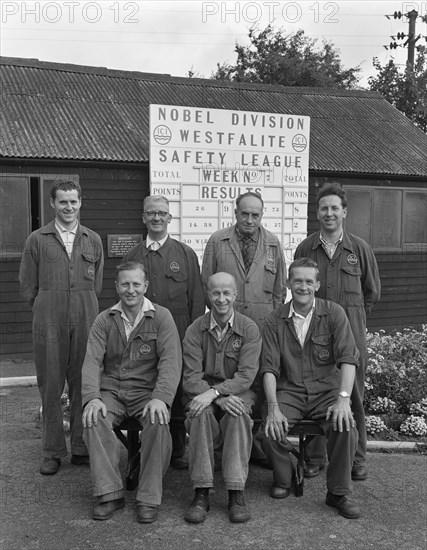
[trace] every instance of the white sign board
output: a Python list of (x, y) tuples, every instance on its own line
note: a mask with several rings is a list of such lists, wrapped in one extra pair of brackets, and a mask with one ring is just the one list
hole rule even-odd
[(261, 194), (265, 204), (262, 225), (277, 236), (282, 244), (288, 260), (292, 259), (293, 251), (306, 234), (307, 220), (310, 118), (306, 116), (162, 105), (150, 105), (150, 193), (167, 196), (173, 217), (170, 227), (170, 235), (188, 244), (202, 257), (206, 242), (214, 231), (234, 224), (235, 199), (241, 194), (251, 190)]

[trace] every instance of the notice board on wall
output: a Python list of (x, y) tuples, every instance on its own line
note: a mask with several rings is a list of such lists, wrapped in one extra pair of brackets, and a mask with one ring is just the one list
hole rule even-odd
[(173, 217), (169, 231), (171, 236), (191, 246), (201, 259), (207, 241), (214, 231), (234, 224), (235, 199), (241, 194), (250, 191), (258, 192), (264, 200), (264, 211), (262, 225), (277, 236), (282, 244), (287, 260), (292, 259), (294, 249), (306, 235), (307, 223), (310, 118), (305, 116), (276, 113), (266, 113), (152, 104), (150, 108), (150, 193), (166, 196), (170, 202), (170, 210)]

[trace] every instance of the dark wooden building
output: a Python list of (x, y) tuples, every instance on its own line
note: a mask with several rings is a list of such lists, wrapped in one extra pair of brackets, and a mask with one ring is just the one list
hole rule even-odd
[[(412, 326), (418, 327), (427, 320), (427, 136), (375, 92), (331, 90), (231, 83), (45, 62), (31, 59), (0, 58), (2, 104), (0, 114), (1, 271), (0, 340), (2, 354), (22, 354), (31, 351), (31, 310), (19, 296), (18, 271), (23, 244), (29, 233), (51, 219), (48, 191), (52, 179), (76, 178), (83, 189), (82, 222), (100, 234), (106, 247), (107, 234), (143, 233), (141, 217), (143, 199), (149, 192), (149, 107), (151, 103), (305, 115), (311, 116), (308, 233), (317, 229), (314, 199), (316, 188), (325, 180), (339, 180), (348, 191), (350, 201), (347, 228), (366, 239), (374, 248), (379, 263), (383, 290), (381, 300), (368, 319), (368, 328), (389, 330)], [(100, 308), (107, 308), (115, 298), (113, 275), (117, 259), (107, 258)]]

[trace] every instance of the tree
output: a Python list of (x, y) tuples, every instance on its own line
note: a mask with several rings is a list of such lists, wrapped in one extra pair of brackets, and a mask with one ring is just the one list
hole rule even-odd
[(382, 66), (377, 58), (374, 58), (373, 64), (378, 73), (375, 77), (368, 78), (370, 89), (381, 93), (387, 101), (397, 108), (425, 132), (427, 132), (427, 48), (424, 46), (417, 46), (417, 57), (413, 68), (407, 66), (405, 70), (401, 72), (392, 58), (386, 65)]
[(212, 74), (212, 78), (242, 82), (247, 82), (271, 84), (279, 84), (287, 86), (304, 86), (342, 88), (348, 89), (354, 88), (359, 79), (360, 67), (344, 69), (338, 52), (330, 42), (323, 41), (322, 47), (317, 48), (317, 40), (307, 37), (302, 29), (288, 35), (284, 35), (282, 30), (274, 31), (270, 25), (260, 32), (252, 27), (249, 31), (250, 46), (236, 45), (237, 60), (235, 66), (227, 63), (217, 64), (217, 71)]

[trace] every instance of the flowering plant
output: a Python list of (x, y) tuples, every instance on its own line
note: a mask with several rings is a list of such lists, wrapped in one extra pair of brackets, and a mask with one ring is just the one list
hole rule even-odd
[(382, 430), (398, 430), (402, 435), (424, 437), (427, 433), (423, 427), (427, 418), (427, 325), (423, 325), (422, 330), (408, 329), (388, 335), (382, 329), (378, 332), (367, 334), (368, 352), (368, 361), (365, 382), (365, 410), (367, 417), (367, 432), (373, 436), (379, 433), (379, 427), (383, 425)]

